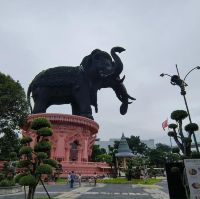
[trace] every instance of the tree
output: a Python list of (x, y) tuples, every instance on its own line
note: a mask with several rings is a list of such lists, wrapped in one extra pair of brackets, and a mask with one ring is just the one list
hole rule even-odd
[(37, 118), (32, 121), (31, 126), (30, 124), (31, 129), (36, 130), (37, 138), (37, 143), (34, 147), (34, 149), (30, 147), (30, 142), (32, 142), (32, 138), (30, 137), (25, 137), (21, 139), (21, 144), (25, 145), (20, 149), (19, 154), (23, 156), (24, 159), (20, 160), (17, 164), (18, 169), (19, 168), (26, 168), (28, 169), (28, 173), (24, 176), (22, 175), (19, 177), (17, 179), (20, 185), (24, 186), (29, 186), (28, 196), (27, 199), (32, 199), (34, 198), (35, 190), (39, 182), (43, 183), (41, 180), (41, 175), (43, 174), (47, 174), (47, 175), (52, 173), (52, 167), (57, 167), (57, 162), (53, 159), (49, 159), (47, 154), (51, 150), (52, 146), (52, 143), (45, 139), (45, 138), (53, 135), (53, 132), (51, 128), (51, 124), (49, 120), (45, 118), (40, 117), (42, 118)]
[[(145, 144), (140, 141), (140, 137), (138, 136), (133, 136), (133, 134), (130, 138), (126, 138), (128, 144), (130, 149), (131, 149), (132, 153), (136, 155), (141, 154), (141, 155), (145, 155), (145, 154), (147, 151), (148, 147), (145, 145), (147, 144)], [(115, 141), (114, 148), (117, 149), (118, 149), (120, 141)]]
[(0, 133), (6, 133), (6, 129), (9, 128), (15, 130), (19, 130), (21, 126), (22, 128), (26, 122), (28, 114), (29, 114), (27, 100), (26, 102), (26, 97), (25, 93), (23, 89), (18, 81), (14, 81), (11, 77), (7, 75), (7, 76), (0, 72)]
[(109, 163), (112, 159), (111, 155), (105, 154), (100, 154), (102, 155), (98, 155), (97, 158), (97, 162), (104, 162)]
[(6, 129), (6, 133), (0, 138), (0, 145), (1, 151), (0, 156), (0, 160), (4, 160), (9, 157), (10, 152), (16, 152), (18, 154), (21, 147), (20, 140), (20, 139), (17, 133), (15, 132), (11, 129)]
[[(185, 135), (184, 134), (182, 124), (183, 126), (183, 121), (186, 117), (187, 119), (188, 114), (186, 111), (182, 110), (176, 110), (171, 113), (171, 119), (176, 121), (178, 123), (176, 124), (169, 124), (169, 128), (173, 130), (168, 132), (168, 136), (173, 137), (177, 145), (181, 151), (184, 155), (185, 156), (190, 157), (191, 155), (191, 144), (192, 140), (191, 137), (193, 133), (199, 129), (198, 125), (195, 123), (191, 123), (185, 126), (185, 131), (187, 132), (187, 136)], [(178, 149), (177, 151), (176, 149), (175, 151), (179, 153)], [(176, 130), (178, 127), (178, 131)]]
[(100, 154), (105, 154), (106, 153), (105, 149), (101, 148), (101, 150), (98, 145), (94, 145), (92, 151), (91, 160), (94, 162), (98, 161), (97, 160), (97, 156), (102, 155)]

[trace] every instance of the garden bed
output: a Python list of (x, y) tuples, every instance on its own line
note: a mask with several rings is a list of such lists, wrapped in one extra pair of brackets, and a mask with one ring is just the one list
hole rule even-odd
[(15, 193), (22, 192), (22, 186), (18, 185), (14, 186), (6, 187), (0, 187), (0, 195), (14, 194)]

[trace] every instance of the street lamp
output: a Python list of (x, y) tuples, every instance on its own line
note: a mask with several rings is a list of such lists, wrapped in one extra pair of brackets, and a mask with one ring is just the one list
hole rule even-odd
[[(189, 71), (185, 77), (184, 80), (181, 79), (179, 74), (178, 67), (176, 64), (177, 74), (179, 75), (175, 75), (171, 76), (172, 75), (162, 73), (160, 76), (163, 77), (166, 75), (171, 77), (171, 84), (174, 85), (178, 85), (180, 87), (181, 91), (180, 93), (181, 93), (182, 96), (183, 94), (184, 100), (188, 114), (190, 123), (192, 123), (192, 122), (188, 106), (186, 98), (186, 94), (185, 87), (188, 86), (185, 81), (185, 80), (189, 73), (193, 71), (195, 69), (200, 69), (200, 66), (198, 66)], [(196, 139), (195, 133), (193, 133), (193, 137), (196, 149), (197, 152), (199, 153), (198, 145)]]

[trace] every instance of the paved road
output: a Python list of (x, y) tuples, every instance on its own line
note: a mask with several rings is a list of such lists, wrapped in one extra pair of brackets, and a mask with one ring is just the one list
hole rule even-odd
[[(148, 198), (167, 199), (169, 198), (167, 185), (167, 181), (165, 179), (164, 181), (153, 186), (145, 185), (147, 186), (141, 186), (134, 184), (99, 184), (95, 187), (91, 186), (87, 183), (82, 183), (82, 187), (78, 187), (76, 183), (73, 189), (66, 185), (67, 184), (46, 185), (46, 187), (51, 197), (60, 198), (58, 199), (71, 198), (85, 199), (88, 198), (98, 198), (96, 199), (105, 198), (118, 198), (122, 199), (137, 198), (145, 199)], [(23, 193), (19, 193), (17, 194), (13, 194), (5, 196), (0, 196), (0, 199), (17, 199), (24, 198), (24, 194)], [(35, 198), (36, 197), (47, 197), (47, 195), (42, 186), (38, 186), (36, 190)]]

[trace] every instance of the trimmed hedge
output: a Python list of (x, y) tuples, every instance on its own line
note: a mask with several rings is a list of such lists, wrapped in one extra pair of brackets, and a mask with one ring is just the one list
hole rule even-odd
[(51, 128), (47, 127), (42, 127), (44, 128), (39, 128), (41, 129), (37, 130), (36, 134), (39, 136), (44, 136), (44, 137), (48, 136), (52, 136), (53, 134), (53, 132)]
[(200, 158), (200, 153), (199, 153), (195, 151), (193, 151), (191, 155), (191, 157), (197, 159), (195, 158)]
[(10, 181), (5, 179), (6, 180), (2, 180), (0, 183), (0, 187), (8, 187), (16, 185), (15, 184), (15, 182), (11, 180)]
[(182, 155), (181, 157), (180, 155), (180, 160), (189, 159), (189, 157), (188, 156)]
[(38, 166), (36, 169), (36, 173), (39, 174), (51, 174), (53, 171), (51, 166), (47, 164), (45, 164)]
[(46, 153), (42, 152), (38, 152), (40, 153), (37, 153), (37, 157), (38, 159), (42, 159), (42, 160), (47, 158), (48, 157)]
[(190, 138), (185, 137), (181, 140), (184, 142), (189, 143), (187, 142), (192, 142), (192, 139)]
[(23, 186), (25, 186), (34, 185), (36, 182), (35, 177), (31, 175), (28, 175), (23, 177), (19, 180), (19, 184)]
[(191, 123), (185, 126), (185, 129), (188, 133), (190, 130), (191, 133), (195, 131), (198, 131), (199, 130), (199, 126), (195, 123)]
[(14, 178), (15, 183), (19, 183), (19, 180), (23, 177), (27, 175), (23, 173), (19, 174)]
[(31, 163), (30, 161), (26, 160), (21, 160), (17, 163), (17, 167), (20, 168), (28, 167)]
[(44, 159), (43, 162), (45, 164), (49, 164), (51, 166), (56, 168), (58, 166), (56, 160), (52, 159)]
[(34, 150), (36, 152), (43, 152), (50, 151), (52, 148), (52, 143), (49, 141), (43, 141), (39, 142), (35, 145)]
[(182, 110), (175, 110), (177, 111), (173, 111), (171, 114), (171, 119), (176, 121), (185, 119), (188, 115), (188, 113), (186, 111)]
[(49, 120), (47, 118), (43, 117), (39, 117), (39, 118), (34, 119), (31, 123), (30, 125), (31, 129), (35, 130), (39, 130), (40, 128), (47, 127), (51, 128), (51, 124)]
[(177, 134), (176, 133), (172, 131), (170, 131), (169, 133), (168, 131), (168, 136), (173, 137)]
[(169, 124), (168, 127), (172, 129), (176, 129), (178, 126), (176, 124), (172, 123), (173, 124)]
[(20, 142), (21, 144), (25, 144), (29, 143), (33, 141), (31, 137), (25, 137), (21, 139)]
[(181, 150), (177, 147), (172, 149), (172, 153), (179, 153), (180, 151)]
[(32, 153), (33, 149), (29, 146), (25, 146), (21, 148), (19, 152), (20, 155)]
[(179, 173), (180, 171), (181, 170), (177, 167), (172, 167), (171, 170), (172, 173)]

